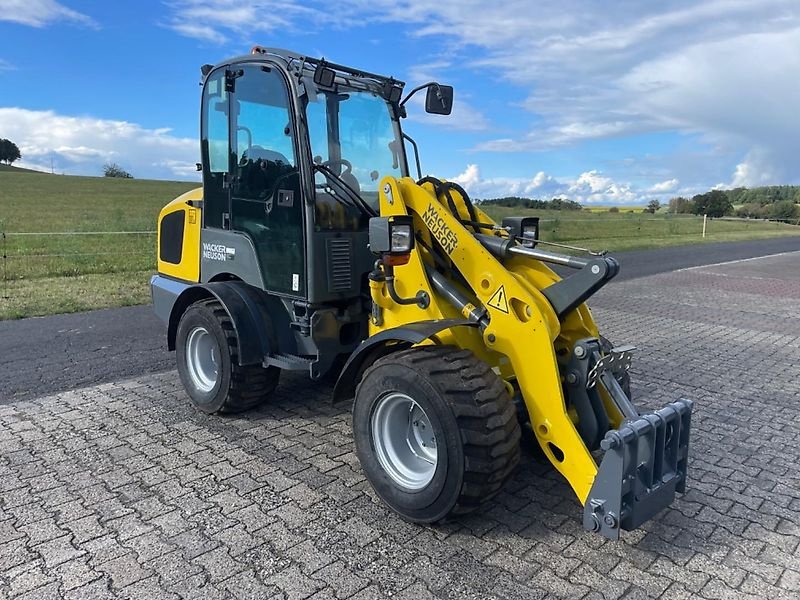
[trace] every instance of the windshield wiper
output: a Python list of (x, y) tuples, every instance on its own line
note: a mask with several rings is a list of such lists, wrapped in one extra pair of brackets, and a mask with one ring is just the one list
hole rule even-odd
[[(378, 217), (379, 213), (366, 203), (360, 195), (336, 173), (328, 167), (322, 164), (314, 164), (314, 171), (321, 171), (326, 177), (330, 190), (336, 192), (337, 190), (329, 184), (334, 183), (339, 188), (339, 192), (344, 194), (347, 199), (347, 204), (356, 208), (369, 217)], [(339, 200), (344, 200), (343, 196), (338, 196)]]

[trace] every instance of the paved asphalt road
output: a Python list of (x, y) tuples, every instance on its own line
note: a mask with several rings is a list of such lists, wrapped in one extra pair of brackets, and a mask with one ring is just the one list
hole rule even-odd
[[(0, 403), (40, 396), (47, 393), (71, 389), (174, 368), (174, 355), (166, 351), (164, 327), (153, 314), (149, 305), (12, 321), (0, 322)], [(614, 282), (656, 274), (693, 266), (767, 255), (800, 249), (800, 237), (767, 240), (677, 247), (646, 251), (638, 251), (616, 254), (622, 265), (621, 273)]]
[[(680, 397), (694, 398), (687, 493), (640, 528), (613, 542), (582, 530), (580, 506), (565, 480), (524, 446), (522, 462), (500, 494), (478, 512), (435, 527), (412, 526), (389, 512), (368, 486), (353, 450), (349, 406), (330, 406), (330, 388), (290, 374), (261, 408), (237, 417), (207, 417), (191, 407), (173, 370), (0, 405), (0, 600), (72, 599), (333, 600), (474, 600), (759, 598), (795, 600), (800, 597), (800, 326), (796, 311), (800, 292), (799, 251), (788, 255), (662, 274), (620, 282), (598, 292), (592, 308), (603, 332), (638, 347), (633, 367), (633, 394), (639, 406), (648, 411)], [(128, 341), (127, 352), (140, 352)]]

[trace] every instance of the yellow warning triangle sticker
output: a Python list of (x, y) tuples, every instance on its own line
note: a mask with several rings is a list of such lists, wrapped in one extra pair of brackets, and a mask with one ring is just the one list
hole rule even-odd
[(498, 310), (506, 314), (509, 312), (507, 298), (504, 290), (504, 286), (501, 286), (492, 296), (489, 300), (488, 303), (489, 306)]

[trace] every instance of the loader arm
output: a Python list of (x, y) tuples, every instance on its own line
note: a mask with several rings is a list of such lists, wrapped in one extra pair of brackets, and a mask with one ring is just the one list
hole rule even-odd
[[(459, 345), (470, 349), (493, 366), (498, 366), (502, 357), (507, 357), (525, 403), (535, 435), (547, 457), (568, 481), (581, 502), (585, 502), (597, 472), (597, 466), (568, 415), (562, 393), (560, 375), (554, 344), (562, 333), (558, 316), (540, 289), (559, 280), (549, 269), (541, 269), (532, 285), (523, 283), (521, 276), (508, 269), (428, 190), (405, 178), (399, 180), (388, 178), (382, 182), (381, 216), (411, 214), (415, 219), (415, 228), (425, 230), (446, 250), (452, 263), (470, 287), (477, 301), (489, 312), (489, 326), (472, 334), (469, 345), (457, 339), (465, 333), (452, 332)], [(435, 299), (428, 308), (398, 305), (390, 300), (384, 303), (384, 325), (380, 329), (418, 321), (446, 317), (456, 311), (434, 291), (426, 272), (426, 265), (422, 252), (413, 252), (409, 264), (396, 268), (396, 286), (400, 295), (413, 296), (421, 289)], [(584, 337), (597, 336), (597, 330), (588, 314), (583, 330), (569, 332)], [(478, 218), (491, 222), (484, 214)]]
[[(612, 258), (581, 259), (521, 246), (477, 207), (471, 206), (460, 189), (428, 178), (420, 185), (409, 178), (386, 178), (381, 182), (380, 211), (382, 218), (411, 214), (418, 243), (404, 266), (382, 267), (391, 276), (371, 278), (372, 312), (370, 335), (421, 321), (461, 317), (477, 323), (478, 327), (446, 329), (424, 343), (452, 344), (469, 350), (496, 370), (507, 383), (518, 390), (537, 441), (554, 467), (564, 476), (585, 508), (584, 525), (611, 538), (618, 537), (619, 527), (648, 518), (670, 503), (676, 489), (683, 491), (691, 403), (661, 410), (666, 412), (643, 422), (625, 394), (608, 379), (613, 361), (630, 363), (628, 353), (604, 355), (600, 350), (598, 329), (584, 301), (616, 274), (619, 265)], [(545, 265), (546, 260), (579, 269), (574, 276), (562, 279)], [(600, 468), (591, 454), (602, 446), (609, 458)], [(412, 301), (424, 297), (428, 302)]]

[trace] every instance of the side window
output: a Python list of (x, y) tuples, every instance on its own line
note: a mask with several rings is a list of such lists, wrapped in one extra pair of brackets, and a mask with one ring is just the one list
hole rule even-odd
[[(329, 120), (328, 115), (329, 101), (327, 93), (321, 92), (309, 98), (306, 107), (306, 120), (308, 127), (312, 157), (315, 164), (325, 165), (336, 174), (348, 173), (349, 169), (342, 161), (331, 160), (331, 144), (337, 144), (337, 135), (329, 131), (330, 126), (334, 128), (339, 119)], [(315, 194), (315, 227), (324, 230), (356, 230), (366, 226), (362, 214), (357, 208), (343, 203), (330, 194), (326, 174), (320, 170), (314, 171)], [(344, 179), (354, 190), (358, 190), (358, 185), (353, 186), (353, 180), (346, 174)]]
[(232, 192), (232, 229), (247, 234), (252, 239), (258, 255), (266, 287), (272, 291), (303, 295), (305, 290), (303, 207), (287, 84), (279, 73), (266, 67), (250, 65), (244, 67), (242, 76), (238, 78), (231, 100), (232, 113), (231, 131), (235, 156), (235, 177)]
[(276, 186), (289, 175), (297, 172), (287, 89), (283, 78), (275, 71), (255, 66), (246, 66), (242, 76), (237, 79), (233, 102), (235, 130), (233, 136), (235, 143), (237, 174), (234, 196), (238, 198), (265, 201), (274, 193)]
[(229, 140), (229, 109), (228, 94), (225, 90), (225, 69), (220, 69), (211, 75), (205, 85), (203, 96), (201, 138), (201, 148), (203, 164), (204, 196), (204, 222), (206, 227), (222, 228), (225, 221), (222, 216), (229, 213), (229, 199), (227, 191), (223, 185), (223, 180), (230, 167)]

